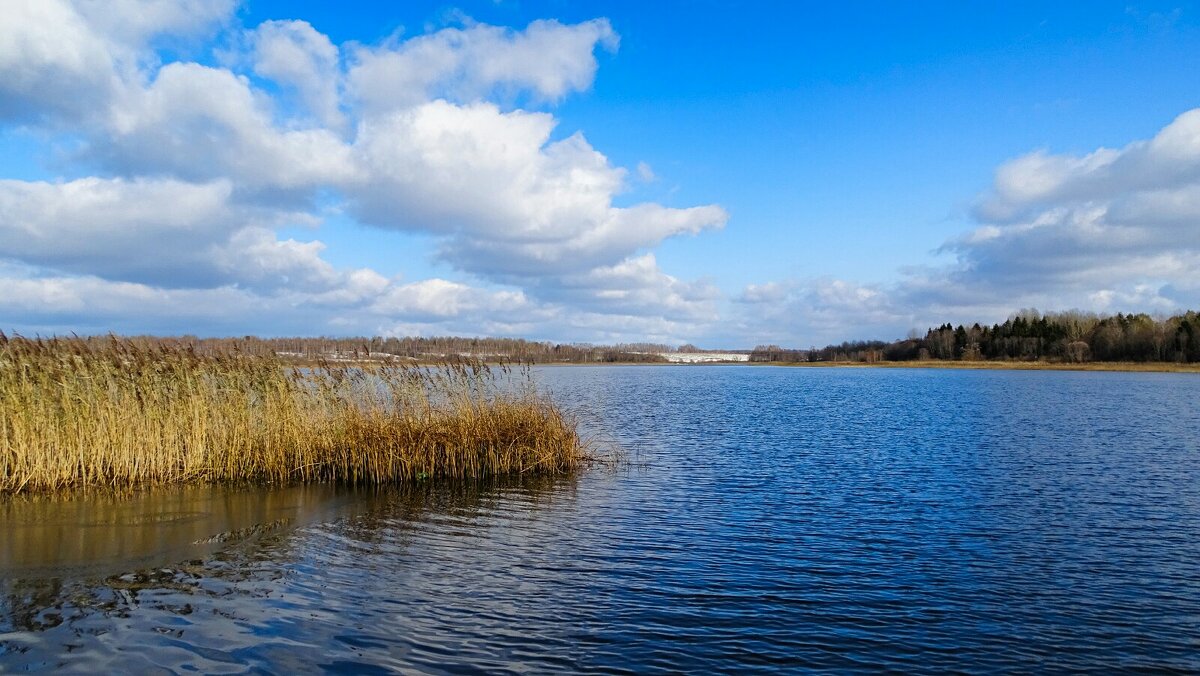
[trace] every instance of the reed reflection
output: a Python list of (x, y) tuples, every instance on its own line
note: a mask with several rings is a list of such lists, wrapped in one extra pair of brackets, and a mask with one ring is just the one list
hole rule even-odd
[(337, 522), (336, 531), (346, 544), (367, 552), (380, 545), (399, 546), (425, 521), (447, 517), (468, 521), (519, 495), (526, 508), (535, 510), (553, 494), (574, 487), (575, 479), (564, 477), (519, 477), (489, 480), (447, 480), (374, 487), (321, 484), (274, 488), (214, 486), (153, 489), (130, 494), (91, 491), (65, 496), (16, 496), (0, 502), (0, 632), (41, 632), (99, 615), (122, 615), (136, 609), (144, 592), (154, 592), (157, 608), (190, 615), (189, 596), (257, 595), (252, 584), (282, 576), (311, 546), (298, 532), (310, 525)]

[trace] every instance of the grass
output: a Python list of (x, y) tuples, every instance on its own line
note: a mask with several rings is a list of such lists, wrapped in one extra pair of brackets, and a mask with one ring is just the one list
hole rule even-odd
[(246, 355), (233, 350), (200, 354), (193, 345), (111, 337), (104, 341), (74, 338), (30, 339), (0, 335), (0, 494), (79, 487), (129, 488), (143, 485), (190, 482), (290, 483), (312, 481), (383, 483), (430, 477), (478, 478), (496, 475), (567, 472), (585, 462), (585, 446), (574, 425), (550, 400), (536, 391), (529, 373), (462, 360), (435, 365), (392, 364), (365, 369), (351, 365), (321, 364), (313, 368), (290, 367), (275, 357)]

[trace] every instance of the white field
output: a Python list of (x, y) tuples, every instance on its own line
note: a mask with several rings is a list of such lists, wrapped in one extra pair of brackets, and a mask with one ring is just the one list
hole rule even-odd
[(664, 358), (673, 363), (693, 363), (716, 362), (749, 362), (749, 355), (741, 353), (720, 353), (714, 352), (692, 353), (676, 353), (658, 353)]

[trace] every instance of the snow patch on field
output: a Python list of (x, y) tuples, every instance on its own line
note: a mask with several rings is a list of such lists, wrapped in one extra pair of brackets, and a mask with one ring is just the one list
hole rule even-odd
[(689, 353), (674, 352), (670, 353), (658, 353), (668, 361), (674, 363), (693, 363), (716, 362), (745, 362), (749, 361), (749, 354), (741, 353), (721, 353), (715, 352)]

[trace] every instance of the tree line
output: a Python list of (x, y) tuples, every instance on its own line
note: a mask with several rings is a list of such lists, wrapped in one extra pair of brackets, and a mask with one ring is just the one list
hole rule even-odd
[(1041, 314), (1035, 310), (1022, 310), (1003, 322), (989, 326), (976, 323), (970, 326), (947, 323), (928, 329), (923, 337), (914, 334), (897, 341), (854, 341), (805, 350), (760, 345), (751, 355), (751, 361), (849, 361), (858, 362), (936, 360), (996, 360), (1051, 361), (1075, 363), (1095, 361), (1200, 363), (1200, 315), (1193, 311), (1165, 318), (1156, 318), (1144, 313), (1103, 316), (1079, 311)]
[[(630, 342), (602, 345), (587, 343), (560, 343), (513, 338), (441, 336), (425, 337), (261, 337), (250, 335), (238, 337), (157, 336), (145, 335), (116, 337), (111, 335), (73, 336), (81, 344), (92, 350), (103, 349), (117, 339), (139, 348), (160, 347), (167, 349), (184, 348), (203, 354), (237, 353), (260, 356), (276, 356), (292, 362), (311, 363), (322, 360), (363, 361), (385, 361), (397, 359), (426, 362), (466, 359), (536, 364), (563, 363), (670, 363), (663, 354), (715, 352), (689, 344), (675, 346), (651, 342)], [(6, 336), (0, 331), (0, 340)]]
[[(297, 362), (313, 362), (321, 360), (382, 361), (393, 359), (424, 361), (440, 361), (461, 358), (528, 363), (606, 363), (625, 362), (666, 363), (660, 353), (676, 351), (670, 346), (654, 343), (621, 343), (613, 345), (595, 345), (584, 343), (564, 344), (509, 338), (429, 337), (298, 337), (264, 338), (254, 336), (207, 338), (186, 335), (182, 336), (133, 336), (120, 339), (137, 346), (191, 349), (200, 354), (231, 353), (265, 356), (272, 355)], [(113, 336), (89, 336), (78, 339), (92, 349), (100, 349), (117, 338)]]
[(525, 363), (602, 363), (625, 362), (665, 362), (659, 353), (674, 351), (669, 346), (651, 343), (621, 343), (613, 345), (596, 345), (584, 343), (567, 344), (511, 338), (476, 338), (444, 336), (440, 337), (278, 338), (255, 339), (278, 354), (313, 359), (333, 355), (355, 358), (369, 358), (386, 356), (422, 360), (435, 360), (451, 357), (466, 357), (489, 360), (497, 359)]
[[(933, 360), (1008, 360), (1072, 362), (1109, 361), (1200, 363), (1200, 314), (1194, 311), (1159, 319), (1144, 313), (1103, 316), (1079, 311), (1041, 314), (1035, 310), (1022, 310), (1001, 323), (930, 327), (923, 336), (914, 331), (906, 338), (894, 341), (849, 341), (820, 348), (787, 348), (776, 345), (760, 345), (750, 353), (750, 362), (863, 362)], [(399, 359), (429, 361), (463, 358), (530, 363), (663, 363), (663, 353), (704, 351), (692, 344), (677, 347), (656, 343), (622, 343), (607, 345), (524, 340), (519, 338), (437, 337), (259, 337), (217, 338), (140, 336), (128, 339), (148, 344), (183, 345), (199, 352), (239, 352), (274, 356), (306, 362), (324, 359), (377, 360)], [(112, 340), (104, 335), (84, 338), (88, 343)]]

